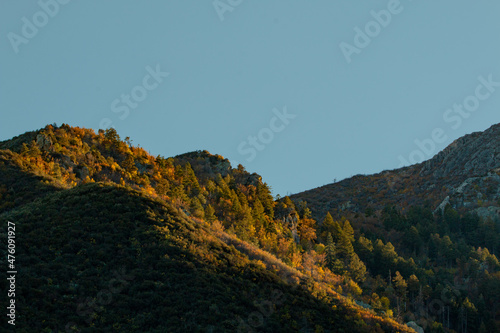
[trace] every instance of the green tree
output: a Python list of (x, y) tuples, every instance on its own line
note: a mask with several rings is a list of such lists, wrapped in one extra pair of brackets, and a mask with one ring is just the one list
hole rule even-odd
[(337, 251), (331, 233), (329, 233), (327, 237), (327, 244), (325, 248), (325, 255), (326, 265), (333, 273), (341, 275), (345, 273), (344, 266), (342, 262), (337, 258)]
[(336, 242), (339, 255), (344, 261), (345, 262), (349, 261), (353, 255), (354, 254), (355, 254), (353, 246), (350, 240), (349, 236), (344, 233), (343, 230), (340, 230), (339, 234), (336, 235), (337, 243)]
[(361, 235), (355, 243), (355, 251), (360, 257), (363, 261), (368, 262), (372, 262), (373, 258), (373, 251), (374, 249), (372, 241), (367, 238)]
[(420, 282), (416, 275), (412, 274), (409, 278), (407, 282), (408, 287), (408, 291), (410, 295), (410, 299), (413, 303), (414, 305), (416, 304), (420, 289)]
[(407, 225), (406, 220), (398, 211), (395, 206), (387, 206), (383, 209), (382, 213), (382, 217), (383, 223), (386, 229), (394, 229), (400, 231), (405, 229), (406, 225)]
[(112, 148), (114, 149), (118, 149), (121, 141), (119, 136), (117, 132), (114, 128), (110, 128), (105, 130), (104, 137), (105, 137), (104, 144), (105, 148), (108, 149)]
[[(470, 301), (468, 297), (466, 297), (461, 306), (461, 323), (463, 333), (468, 331), (470, 322), (473, 317), (474, 319), (476, 312), (477, 314), (477, 309), (474, 304)], [(474, 330), (478, 328), (476, 326), (476, 328)]]
[(29, 150), (29, 156), (34, 157), (36, 157), (41, 155), (41, 152), (39, 147), (34, 140), (33, 140), (30, 145)]
[(193, 215), (198, 218), (204, 218), (205, 216), (203, 207), (198, 199), (198, 198), (195, 197), (191, 199), (190, 210)]
[(198, 180), (189, 162), (187, 162), (184, 167), (182, 171), (182, 182), (186, 191), (189, 196), (197, 196), (200, 192), (201, 194), (201, 188), (199, 184)]
[(409, 249), (411, 249), (411, 252), (418, 254), (418, 250), (422, 243), (422, 241), (420, 237), (418, 229), (414, 226), (412, 226), (405, 232), (404, 241), (404, 242)]
[(27, 144), (25, 143), (23, 143), (21, 149), (20, 153), (21, 153), (22, 156), (28, 156), (29, 154), (30, 149), (29, 148)]
[(342, 229), (345, 235), (351, 243), (354, 242), (354, 231), (350, 223), (346, 218), (344, 221), (344, 224)]
[(132, 153), (127, 153), (125, 157), (125, 158), (121, 164), (121, 165), (127, 172), (137, 171), (137, 167), (135, 165), (134, 157)]
[(452, 207), (449, 203), (445, 208), (443, 212), (443, 216), (444, 222), (449, 228), (452, 232), (460, 232), (461, 230), (460, 220), (460, 216), (458, 212), (454, 209)]
[(398, 257), (398, 255), (394, 247), (391, 242), (389, 242), (383, 246), (381, 253), (381, 263), (383, 267), (390, 268), (394, 266)]
[(320, 230), (321, 230), (321, 234), (320, 235), (322, 240), (325, 241), (326, 241), (328, 233), (332, 233), (334, 228), (334, 221), (330, 213), (328, 211), (325, 217), (322, 222)]
[(265, 210), (265, 212), (271, 219), (274, 218), (274, 205), (275, 205), (271, 192), (270, 188), (266, 183), (262, 184), (260, 181), (258, 184), (257, 182), (257, 196), (263, 206)]
[(205, 214), (204, 212), (205, 218), (205, 220), (210, 223), (212, 223), (217, 219), (215, 215), (215, 211), (213, 207), (209, 204), (205, 207)]
[(397, 303), (398, 317), (402, 316), (401, 315), (401, 300), (405, 299), (406, 298), (407, 288), (407, 284), (405, 280), (397, 270), (395, 276), (392, 280), (394, 285), (394, 289), (396, 294), (397, 299)]
[(356, 253), (353, 253), (349, 259), (348, 270), (350, 275), (352, 279), (359, 283), (363, 282), (365, 280), (366, 276), (366, 268), (365, 264), (361, 261)]

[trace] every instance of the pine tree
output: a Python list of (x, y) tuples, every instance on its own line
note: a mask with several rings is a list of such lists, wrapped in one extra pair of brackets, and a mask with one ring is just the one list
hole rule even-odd
[(353, 246), (350, 239), (348, 235), (347, 236), (341, 228), (337, 222), (337, 226), (339, 226), (337, 230), (337, 235), (334, 236), (335, 241), (336, 241), (338, 253), (340, 258), (343, 259), (346, 264), (355, 253), (354, 250)]
[(350, 258), (349, 257), (349, 262), (348, 267), (349, 273), (352, 279), (359, 283), (364, 281), (366, 277), (366, 267), (364, 263), (360, 260), (357, 254), (353, 252)]
[(134, 160), (134, 157), (132, 153), (128, 153), (125, 158), (123, 162), (121, 164), (122, 167), (129, 172), (136, 171), (137, 171)]
[(104, 144), (107, 150), (111, 148), (116, 150), (119, 148), (120, 144), (121, 143), (120, 138), (117, 132), (114, 128), (110, 128), (105, 131), (104, 135), (105, 139)]
[(344, 274), (344, 267), (342, 263), (337, 257), (337, 251), (331, 233), (328, 233), (327, 238), (327, 240), (325, 250), (325, 254), (326, 266), (334, 273), (339, 275)]
[(205, 207), (205, 220), (210, 223), (212, 223), (217, 219), (215, 215), (215, 211), (213, 207), (209, 204)]
[(29, 155), (32, 157), (36, 157), (41, 155), (41, 152), (39, 147), (36, 143), (35, 141), (32, 141), (29, 148)]
[(182, 173), (183, 179), (183, 184), (189, 196), (197, 196), (200, 192), (201, 194), (201, 188), (199, 184), (198, 180), (189, 162), (187, 162), (184, 167), (183, 174)]
[(381, 262), (380, 264), (384, 267), (388, 268), (392, 267), (395, 263), (397, 258), (398, 258), (398, 254), (396, 252), (394, 247), (391, 242), (389, 242), (383, 246), (381, 253)]
[(411, 300), (414, 300), (420, 288), (420, 282), (416, 275), (412, 274), (409, 278), (407, 283), (408, 285), (408, 289), (410, 293), (410, 296)]
[(199, 218), (204, 218), (204, 211), (203, 207), (198, 199), (198, 198), (195, 197), (191, 199), (190, 209), (192, 214), (196, 217)]
[(395, 277), (392, 280), (394, 284), (395, 294), (396, 292), (397, 301), (398, 317), (400, 317), (401, 313), (401, 300), (405, 298), (406, 296), (407, 288), (407, 284), (406, 282), (399, 272), (400, 271), (396, 271)]
[(326, 263), (328, 267), (331, 267), (336, 256), (336, 251), (335, 246), (331, 233), (328, 233), (327, 238), (325, 250), (326, 258)]
[(262, 184), (259, 182), (257, 185), (257, 196), (263, 206), (265, 210), (265, 212), (270, 218), (274, 218), (274, 207), (275, 203), (271, 194), (271, 193), (270, 189), (266, 183)]
[(344, 233), (351, 243), (354, 242), (354, 231), (350, 223), (346, 218), (342, 229)]
[(330, 213), (328, 211), (322, 223), (321, 228), (321, 233), (320, 235), (323, 240), (326, 241), (328, 233), (332, 233), (334, 228), (334, 221)]
[(355, 250), (358, 255), (366, 262), (373, 262), (373, 251), (374, 249), (372, 241), (367, 238), (363, 236), (360, 236), (355, 244)]
[(22, 156), (26, 156), (28, 155), (30, 150), (26, 143), (23, 143), (21, 148), (21, 152), (20, 152)]

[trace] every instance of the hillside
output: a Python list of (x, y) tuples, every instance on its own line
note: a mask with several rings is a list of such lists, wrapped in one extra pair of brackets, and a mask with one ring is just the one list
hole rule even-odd
[[(347, 308), (331, 311), (332, 304), (343, 305), (334, 296), (320, 300), (305, 288), (285, 283), (278, 273), (266, 269), (261, 261), (251, 259), (245, 254), (217, 238), (207, 225), (195, 222), (169, 204), (150, 199), (137, 192), (118, 187), (95, 184), (88, 184), (49, 195), (13, 211), (2, 218), (17, 222), (18, 245), (17, 264), (23, 268), (17, 277), (21, 286), (17, 297), (18, 307), (17, 332), (67, 329), (84, 331), (135, 331), (162, 332), (166, 331), (192, 332), (212, 330), (238, 331), (252, 326), (266, 332), (292, 331), (301, 325), (300, 320), (306, 312), (309, 323), (326, 327), (335, 327), (335, 331), (363, 331), (363, 325), (343, 320), (350, 315), (361, 319), (362, 312)], [(290, 269), (289, 279), (299, 274)]]
[[(412, 332), (395, 309), (400, 300), (393, 291), (379, 289), (378, 294), (361, 288), (367, 277), (364, 265), (351, 248), (354, 241), (347, 236), (344, 249), (339, 246), (336, 264), (349, 269), (335, 272), (331, 265), (333, 244), (322, 244), (316, 235), (319, 231), (307, 207), (274, 201), (267, 186), (258, 174), (249, 174), (241, 165), (234, 169), (224, 157), (200, 151), (169, 158), (151, 156), (143, 149), (132, 145), (129, 138), (122, 140), (114, 130), (95, 131), (75, 127), (50, 125), (38, 131), (30, 132), (0, 143), (0, 217), (2, 221), (2, 239), (8, 239), (7, 221), (15, 222), (16, 308), (16, 332), (295, 332)], [(430, 316), (427, 320), (429, 327), (443, 327)], [(3, 258), (7, 258), (7, 247), (3, 246), (0, 251)], [(7, 279), (2, 278), (2, 290), (8, 290)], [(2, 299), (2, 306), (7, 307), (8, 299)]]
[[(372, 175), (360, 175), (334, 183), (290, 196), (295, 205), (307, 205), (320, 225), (319, 229), (331, 230), (332, 220), (349, 220), (358, 239), (354, 249), (366, 265), (370, 274), (384, 276), (384, 272), (405, 271), (394, 262), (409, 262), (423, 271), (415, 274), (419, 281), (425, 279), (436, 294), (434, 301), (444, 327), (460, 332), (498, 332), (500, 328), (500, 314), (498, 303), (500, 296), (500, 277), (497, 257), (500, 252), (500, 123), (482, 132), (473, 133), (458, 139), (431, 159), (416, 165)], [(383, 244), (391, 244), (387, 251), (394, 251), (401, 257), (391, 263), (377, 258), (377, 242), (381, 254), (384, 250)], [(412, 304), (413, 311), (428, 311), (428, 308)], [(466, 315), (469, 310), (474, 313), (474, 326), (467, 323), (471, 317)], [(413, 297), (413, 302), (422, 301)]]

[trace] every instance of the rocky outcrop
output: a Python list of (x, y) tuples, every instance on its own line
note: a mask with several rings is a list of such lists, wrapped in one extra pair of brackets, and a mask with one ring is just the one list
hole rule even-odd
[(71, 171), (78, 165), (76, 164), (75, 164), (69, 156), (63, 154), (55, 153), (54, 152), (53, 157), (57, 160), (59, 160), (62, 167)]
[(51, 151), (53, 150), (53, 144), (51, 138), (45, 134), (38, 134), (36, 137), (36, 143), (38, 146), (40, 150)]
[(300, 243), (300, 238), (298, 234), (298, 228), (297, 230), (299, 220), (296, 212), (292, 212), (289, 214), (286, 215), (288, 216), (283, 217), (283, 224), (289, 227), (291, 231), (292, 235), (293, 238), (296, 243)]
[(439, 213), (437, 212), (443, 213), (447, 205), (450, 204), (450, 198), (448, 195), (443, 201), (436, 209), (434, 212), (434, 214)]
[(75, 172), (77, 176), (78, 177), (83, 180), (85, 180), (87, 176), (88, 178), (90, 175), (89, 169), (85, 166), (80, 166), (76, 168)]
[(231, 162), (230, 164), (229, 160), (221, 160), (215, 165), (215, 169), (214, 167), (216, 173), (220, 173), (222, 176), (226, 176), (231, 170)]
[(406, 325), (411, 328), (415, 330), (418, 333), (424, 333), (424, 329), (420, 326), (415, 323), (414, 321), (411, 321), (406, 324)]
[(247, 181), (246, 180), (246, 185), (250, 185), (257, 186), (258, 184), (262, 184), (262, 177), (256, 173), (253, 173), (249, 175)]
[(465, 180), (457, 187), (452, 189), (450, 196), (446, 197), (444, 201), (439, 205), (436, 211), (444, 209), (447, 204), (449, 204), (454, 208), (469, 208), (474, 210), (479, 215), (483, 217), (496, 217), (496, 210), (500, 197), (500, 177), (497, 170), (489, 172), (486, 176), (480, 177), (472, 177)]
[(90, 165), (94, 163), (95, 162), (95, 158), (93, 154), (90, 152), (89, 152), (85, 154), (85, 163)]
[(452, 179), (457, 178), (481, 176), (487, 173), (492, 169), (500, 167), (500, 123), (483, 132), (476, 132), (458, 139), (429, 161), (424, 162), (420, 172), (421, 176), (431, 175), (433, 179), (438, 179), (447, 178)]
[(490, 219), (494, 221), (499, 219), (500, 217), (500, 207), (492, 206), (488, 206), (490, 207), (481, 207), (474, 210), (475, 213), (480, 217), (486, 220)]

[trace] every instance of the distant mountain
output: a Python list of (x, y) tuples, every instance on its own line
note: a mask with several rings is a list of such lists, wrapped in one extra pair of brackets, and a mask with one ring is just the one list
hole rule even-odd
[(406, 207), (425, 204), (434, 209), (443, 208), (447, 203), (451, 203), (452, 207), (459, 209), (463, 208), (478, 213), (482, 216), (498, 217), (500, 192), (500, 123), (485, 131), (470, 134), (456, 140), (445, 149), (429, 160), (418, 164), (391, 171), (386, 171), (373, 175), (360, 175), (290, 196), (295, 201), (306, 201), (316, 218), (321, 218), (329, 211), (335, 214), (340, 214), (344, 211), (363, 212), (367, 209), (381, 210), (387, 205), (397, 205), (401, 207)]
[[(345, 257), (338, 256), (337, 263), (355, 269), (356, 274), (345, 271), (333, 273), (329, 267), (329, 248), (316, 241), (315, 221), (310, 218), (306, 208), (274, 201), (267, 186), (258, 174), (250, 174), (241, 166), (234, 168), (221, 156), (199, 151), (168, 158), (150, 155), (144, 149), (131, 145), (129, 137), (122, 141), (114, 129), (98, 132), (62, 124), (49, 126), (0, 143), (0, 201), (1, 239), (12, 236), (7, 220), (15, 224), (15, 260), (11, 259), (6, 244), (0, 248), (0, 255), (17, 270), (15, 296), (1, 299), (4, 310), (15, 299), (15, 331), (20, 332), (381, 332), (412, 332), (395, 310), (396, 294), (378, 292), (380, 296), (360, 288), (366, 277), (365, 266), (353, 252), (350, 237), (345, 238)], [(5, 295), (12, 286), (4, 276), (0, 285)], [(3, 330), (14, 328), (4, 321)], [(429, 325), (438, 321), (429, 318)]]

